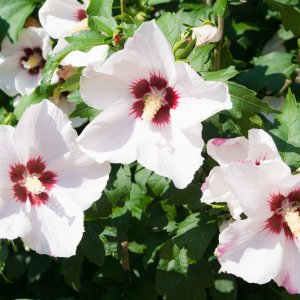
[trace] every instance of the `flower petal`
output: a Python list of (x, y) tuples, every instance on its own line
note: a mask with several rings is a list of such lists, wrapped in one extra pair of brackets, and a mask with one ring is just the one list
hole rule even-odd
[(187, 64), (182, 62), (176, 62), (176, 75), (170, 83), (179, 95), (178, 104), (176, 108), (171, 110), (171, 117), (172, 121), (178, 128), (186, 128), (194, 125), (210, 117), (216, 113), (223, 110), (230, 109), (232, 105), (228, 91), (228, 87), (223, 82), (205, 81)]
[(203, 160), (201, 153), (204, 144), (201, 135), (202, 128), (201, 124), (182, 131), (175, 128), (167, 127), (160, 127), (148, 122), (142, 121), (138, 123), (138, 129), (135, 134), (137, 149), (137, 160), (146, 168), (153, 171), (159, 175), (172, 179), (176, 187), (181, 189), (186, 187), (193, 179), (195, 173), (202, 164)]
[(7, 95), (12, 97), (18, 94), (18, 90), (16, 89), (15, 78), (17, 75), (22, 69), (20, 65), (20, 61), (23, 54), (19, 51), (12, 55), (4, 58), (0, 63), (0, 89), (4, 91)]
[(242, 278), (250, 283), (256, 283), (263, 284), (268, 282), (277, 275), (281, 267), (283, 259), (284, 236), (283, 233), (276, 235), (270, 233), (264, 230), (264, 222), (250, 219), (239, 220), (229, 225), (226, 229), (222, 231), (219, 237), (219, 245), (215, 252), (221, 265), (221, 271), (230, 273)]
[(57, 0), (47, 0), (44, 4), (39, 11), (39, 18), (41, 23), (43, 27), (52, 38), (57, 39), (71, 35), (75, 31), (76, 25), (79, 21), (76, 17), (77, 12), (82, 9), (86, 9), (78, 1), (74, 0), (63, 0), (65, 1)]
[(48, 163), (58, 158), (64, 157), (64, 155), (77, 148), (76, 140), (77, 134), (71, 125), (71, 123), (61, 110), (51, 102), (47, 100), (45, 100), (40, 103), (29, 107), (25, 112), (17, 125), (14, 137), (19, 156), (20, 156), (25, 164), (29, 158), (41, 156)]
[(280, 159), (281, 161), (281, 158), (278, 151), (276, 146), (271, 136), (263, 130), (259, 129), (252, 129), (248, 131), (249, 149), (249, 158), (250, 158), (254, 161), (258, 162), (261, 160), (276, 159)]
[(101, 163), (107, 160), (114, 163), (122, 163), (127, 164), (136, 160), (136, 148), (133, 134), (135, 126), (135, 122), (134, 118), (130, 113), (130, 106), (125, 102), (120, 101), (105, 110), (90, 123), (83, 131), (78, 139), (79, 144), (84, 152), (98, 162)]
[(222, 168), (217, 166), (212, 169), (208, 177), (206, 178), (204, 183), (201, 188), (202, 194), (201, 202), (209, 204), (214, 203), (223, 203), (221, 202), (227, 203), (230, 211), (234, 219), (238, 219), (242, 211), (241, 207), (232, 194), (227, 183), (226, 182), (224, 176), (225, 176), (224, 172)]
[(296, 241), (287, 239), (284, 250), (285, 254), (283, 258), (283, 262), (282, 267), (278, 275), (274, 280), (279, 286), (283, 286), (290, 294), (300, 294), (300, 285), (299, 287), (300, 277), (299, 267), (300, 261), (300, 253), (299, 240), (297, 239)]
[(41, 80), (42, 75), (40, 71), (38, 74), (31, 75), (27, 70), (22, 70), (16, 75), (15, 79), (15, 83), (17, 91), (22, 95), (30, 95), (36, 88), (39, 84)]
[(30, 228), (30, 224), (28, 219), (25, 213), (25, 204), (17, 201), (14, 197), (11, 189), (2, 189), (0, 193), (0, 239), (9, 239), (11, 240), (20, 237), (24, 236)]
[(281, 190), (282, 182), (284, 182), (290, 177), (291, 173), (290, 168), (285, 164), (278, 160), (276, 161), (264, 161), (261, 165), (257, 166), (251, 162), (237, 163), (233, 163), (226, 168), (225, 179), (237, 201), (238, 201), (243, 211), (247, 216), (255, 219), (268, 218), (273, 214), (270, 209), (269, 201), (271, 196), (280, 192)]
[(207, 153), (215, 160), (221, 165), (226, 165), (234, 162), (246, 160), (248, 157), (249, 145), (248, 140), (244, 137), (239, 137), (235, 138), (226, 139), (222, 138), (216, 138), (208, 141), (207, 146)]
[(31, 229), (22, 239), (25, 244), (26, 245), (40, 254), (45, 254), (57, 257), (69, 257), (75, 254), (77, 246), (81, 240), (84, 229), (83, 226), (83, 212), (79, 207), (67, 201), (62, 201), (62, 199), (56, 199), (52, 194), (46, 204), (42, 204), (39, 206), (32, 206), (30, 215), (31, 225)]

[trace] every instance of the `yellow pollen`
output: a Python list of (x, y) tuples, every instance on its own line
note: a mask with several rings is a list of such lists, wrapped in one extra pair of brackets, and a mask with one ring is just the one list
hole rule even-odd
[(30, 176), (26, 178), (25, 185), (26, 189), (30, 192), (36, 195), (38, 195), (45, 191), (46, 189), (42, 184), (40, 180), (39, 180), (37, 176), (34, 176), (30, 177)]
[(76, 25), (73, 32), (78, 32), (84, 30), (90, 30), (89, 26), (88, 25), (88, 18), (85, 18)]
[(23, 61), (22, 63), (24, 67), (24, 68), (28, 69), (32, 69), (40, 65), (42, 61), (42, 57), (38, 54), (32, 54), (27, 61)]
[(300, 235), (300, 219), (299, 212), (294, 208), (288, 208), (285, 215), (285, 220), (294, 236), (297, 237)]
[(146, 120), (150, 120), (154, 118), (154, 117), (161, 107), (162, 105), (162, 97), (153, 95), (150, 95), (146, 97), (144, 109), (143, 110), (142, 119)]

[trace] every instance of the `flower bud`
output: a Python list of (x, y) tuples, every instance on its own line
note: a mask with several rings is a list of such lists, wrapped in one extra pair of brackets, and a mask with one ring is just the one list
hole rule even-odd
[(175, 55), (176, 59), (184, 59), (191, 53), (194, 48), (195, 44), (195, 40), (196, 39), (192, 38), (192, 32), (190, 31), (185, 32), (187, 33), (182, 34), (180, 40), (175, 43), (173, 47), (173, 51)]
[(196, 47), (198, 47), (204, 44), (215, 42), (217, 42), (220, 40), (221, 36), (219, 29), (212, 23), (208, 21), (206, 21), (200, 26), (193, 28), (193, 32), (192, 37), (196, 39)]

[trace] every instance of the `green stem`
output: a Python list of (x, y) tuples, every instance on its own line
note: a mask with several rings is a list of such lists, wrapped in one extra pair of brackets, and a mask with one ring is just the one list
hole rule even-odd
[(123, 15), (125, 11), (126, 0), (120, 0), (120, 6), (121, 14)]
[(221, 54), (223, 41), (224, 27), (224, 18), (220, 16), (218, 16), (218, 29), (220, 33), (220, 40), (217, 47), (215, 57), (215, 71), (219, 70), (220, 69), (221, 61)]

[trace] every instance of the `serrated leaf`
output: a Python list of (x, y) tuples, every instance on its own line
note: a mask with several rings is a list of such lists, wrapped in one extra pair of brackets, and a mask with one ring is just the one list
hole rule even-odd
[(252, 90), (233, 82), (227, 82), (228, 87), (231, 98), (233, 105), (233, 109), (237, 111), (243, 112), (260, 113), (266, 113), (266, 114), (279, 112), (273, 109), (266, 103), (262, 101), (256, 97), (256, 93)]
[(282, 113), (276, 116), (274, 126), (275, 128), (270, 131), (272, 135), (284, 162), (288, 164), (290, 167), (297, 168), (300, 166), (300, 141), (299, 137), (300, 123), (300, 107), (290, 89), (287, 94), (285, 103), (282, 109)]
[(89, 27), (94, 30), (97, 31), (106, 33), (108, 36), (112, 36), (114, 32), (114, 31), (118, 25), (113, 17), (94, 16), (91, 16), (89, 19)]
[(223, 17), (225, 14), (227, 6), (227, 0), (217, 0), (214, 5), (213, 7), (213, 11), (219, 16)]
[(77, 104), (75, 110), (71, 113), (69, 117), (72, 118), (78, 117), (85, 118), (92, 118), (92, 119), (96, 117), (100, 112), (100, 111), (94, 108), (90, 107), (84, 102), (81, 102)]
[(59, 87), (58, 92), (62, 93), (63, 92), (71, 92), (79, 89), (80, 83), (81, 72), (79, 72), (72, 75), (68, 78), (66, 80), (63, 84)]
[(32, 13), (36, 6), (37, 2), (33, 0), (10, 0), (12, 1), (4, 0), (0, 0), (0, 17), (6, 21), (10, 25), (8, 31), (9, 35), (14, 42), (18, 41), (20, 31), (21, 31), (28, 16)]

